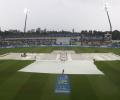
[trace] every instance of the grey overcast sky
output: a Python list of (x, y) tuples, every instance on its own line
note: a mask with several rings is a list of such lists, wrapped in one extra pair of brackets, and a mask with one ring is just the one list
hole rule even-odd
[(120, 30), (120, 0), (0, 0), (0, 26), (2, 30), (17, 29), (23, 31), (25, 14), (24, 13), (24, 8), (29, 8), (30, 10), (28, 18), (27, 29), (27, 30), (32, 29), (39, 27), (41, 27), (41, 29), (47, 28), (49, 30), (62, 30), (71, 31), (73, 27), (76, 31), (87, 30), (96, 30), (105, 31), (109, 30), (109, 26), (106, 14), (104, 8), (104, 3), (107, 2), (108, 2), (110, 6), (109, 8), (109, 12), (111, 20), (113, 26), (113, 30)]

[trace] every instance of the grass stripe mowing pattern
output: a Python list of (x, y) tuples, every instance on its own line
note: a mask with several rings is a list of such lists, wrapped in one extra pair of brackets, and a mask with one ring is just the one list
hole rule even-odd
[(56, 94), (54, 91), (56, 83), (56, 80), (59, 75), (44, 74), (40, 74), (28, 73), (18, 72), (18, 70), (29, 64), (33, 62), (34, 61), (23, 61), (5, 60), (7, 61), (2, 60), (1, 62), (0, 60), (0, 100), (120, 100), (120, 61), (110, 61), (104, 62), (106, 61), (95, 62), (95, 63), (101, 71), (103, 71), (105, 75), (101, 76), (102, 75), (68, 75), (69, 77), (71, 89), (71, 93), (69, 94)]
[(33, 62), (34, 61), (16, 61), (8, 60), (6, 61), (0, 60), (0, 100), (12, 100), (21, 87), (23, 85), (30, 75), (31, 74), (22, 73), (18, 73), (17, 71), (27, 65)]

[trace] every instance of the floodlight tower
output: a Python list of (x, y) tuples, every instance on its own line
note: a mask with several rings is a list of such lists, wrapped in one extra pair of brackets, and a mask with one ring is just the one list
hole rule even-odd
[(105, 35), (106, 40), (109, 40), (110, 43), (112, 43), (112, 26), (109, 14), (108, 9), (106, 3), (105, 5), (105, 10), (107, 14), (108, 19), (110, 28), (110, 32), (109, 33)]
[(25, 34), (26, 32), (26, 26), (27, 24), (28, 12), (29, 11), (26, 7), (24, 10), (25, 15), (26, 13), (25, 19), (24, 32)]
[(107, 14), (108, 19), (110, 27), (110, 34), (112, 31), (112, 26), (109, 14), (108, 9), (106, 3), (105, 6), (105, 10)]

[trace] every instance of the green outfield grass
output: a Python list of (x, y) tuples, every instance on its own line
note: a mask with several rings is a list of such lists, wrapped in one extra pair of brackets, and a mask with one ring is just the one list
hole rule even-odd
[(0, 47), (0, 54), (2, 54), (12, 52), (17, 52), (15, 53), (23, 52), (38, 53), (49, 53), (53, 51), (54, 50), (75, 50), (77, 54), (78, 53), (101, 53), (112, 52), (120, 55), (120, 48), (87, 48), (73, 47), (42, 47), (40, 48), (9, 48), (5, 49), (7, 48), (3, 49), (4, 48), (1, 49)]
[(105, 75), (68, 75), (70, 80), (71, 89), (71, 93), (69, 94), (57, 94), (54, 92), (56, 81), (58, 75), (40, 74), (28, 73), (18, 72), (18, 70), (33, 62), (34, 61), (23, 61), (5, 60), (0, 60), (0, 100), (120, 100), (120, 61), (102, 62), (104, 61), (99, 62), (95, 62), (95, 63), (101, 71), (103, 71)]
[[(24, 67), (33, 62), (34, 61), (23, 61), (5, 60), (0, 60), (0, 100), (120, 100), (120, 61), (95, 62), (99, 69), (100, 70), (106, 74), (102, 76), (100, 75), (69, 75), (70, 82), (71, 88), (71, 93), (69, 94), (55, 94), (54, 91), (56, 80), (58, 75), (40, 74), (28, 73), (18, 72), (18, 70)], [(18, 48), (0, 49), (0, 54), (2, 54), (12, 52), (17, 52), (15, 53), (22, 52), (41, 53), (49, 53), (53, 51), (54, 50), (75, 50), (77, 54), (78, 53), (94, 53), (103, 52), (101, 53), (108, 52), (112, 52), (120, 55), (120, 49), (115, 49), (95, 48), (88, 48), (70, 47), (45, 47), (41, 48)]]

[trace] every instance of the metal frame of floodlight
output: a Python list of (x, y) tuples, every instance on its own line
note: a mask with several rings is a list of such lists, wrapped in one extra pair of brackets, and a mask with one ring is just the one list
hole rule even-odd
[(26, 13), (25, 19), (24, 32), (25, 33), (26, 33), (26, 29), (28, 16), (28, 11), (30, 11), (26, 8), (24, 11), (25, 15)]
[(107, 14), (108, 19), (110, 27), (110, 34), (112, 31), (112, 26), (109, 14), (108, 9), (105, 3), (105, 10)]

